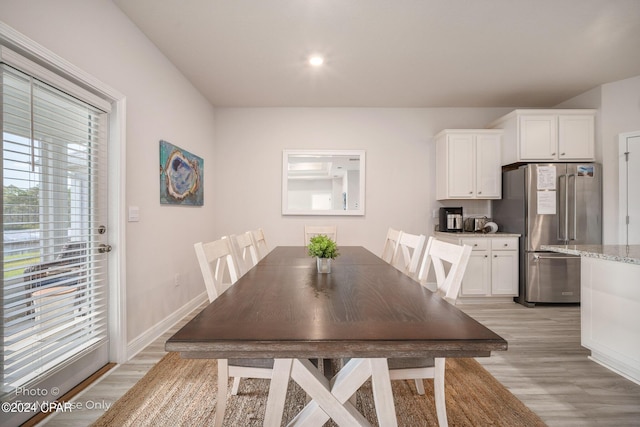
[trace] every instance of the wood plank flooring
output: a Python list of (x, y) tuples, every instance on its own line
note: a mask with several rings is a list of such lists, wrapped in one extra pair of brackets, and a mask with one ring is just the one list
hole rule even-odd
[[(589, 352), (580, 346), (580, 327), (579, 306), (538, 306), (534, 308), (526, 308), (518, 304), (502, 303), (498, 304), (475, 304), (457, 305), (461, 309), (509, 341), (509, 350), (505, 352), (496, 352), (489, 358), (477, 358), (479, 362), (524, 403), (535, 412), (551, 427), (580, 426), (640, 426), (640, 386), (612, 372), (587, 358)], [(114, 369), (98, 382), (77, 397), (76, 402), (92, 402), (112, 404), (143, 376), (165, 354), (164, 343), (173, 333), (201, 309), (199, 308), (130, 361)], [(91, 410), (84, 409), (80, 411), (60, 413), (48, 418), (39, 425), (73, 427), (88, 426), (103, 413), (105, 409)]]

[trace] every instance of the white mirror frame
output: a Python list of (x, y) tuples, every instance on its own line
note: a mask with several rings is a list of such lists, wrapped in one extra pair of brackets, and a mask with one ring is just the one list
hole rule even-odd
[[(366, 163), (364, 150), (293, 150), (285, 149), (283, 153), (282, 180), (282, 215), (315, 215), (352, 216), (361, 216), (365, 214), (365, 167)], [(359, 157), (359, 185), (358, 208), (344, 210), (329, 209), (323, 210), (299, 209), (289, 208), (289, 190), (288, 186), (289, 180), (289, 156), (300, 156), (308, 156), (324, 157), (331, 156), (340, 156)]]

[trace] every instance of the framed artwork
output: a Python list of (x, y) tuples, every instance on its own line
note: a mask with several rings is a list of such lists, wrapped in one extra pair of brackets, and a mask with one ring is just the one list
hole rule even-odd
[(204, 163), (203, 159), (166, 141), (160, 140), (159, 148), (160, 158), (160, 204), (202, 206), (203, 204), (203, 181)]

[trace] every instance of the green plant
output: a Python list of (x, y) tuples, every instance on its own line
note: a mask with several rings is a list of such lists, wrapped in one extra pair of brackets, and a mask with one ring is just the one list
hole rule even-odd
[(325, 235), (318, 235), (311, 238), (308, 247), (308, 254), (313, 257), (324, 258), (328, 258), (335, 259), (339, 254), (338, 249), (336, 243), (332, 239)]

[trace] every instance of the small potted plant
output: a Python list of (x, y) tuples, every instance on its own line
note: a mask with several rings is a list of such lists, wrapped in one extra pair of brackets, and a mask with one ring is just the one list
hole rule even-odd
[(316, 257), (318, 273), (331, 273), (331, 260), (336, 258), (339, 254), (336, 243), (332, 239), (325, 235), (318, 235), (311, 238), (308, 247), (308, 254), (311, 256)]

